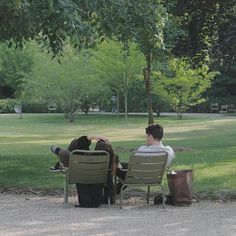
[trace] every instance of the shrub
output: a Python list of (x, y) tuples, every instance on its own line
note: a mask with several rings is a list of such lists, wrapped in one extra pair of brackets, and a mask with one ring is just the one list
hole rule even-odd
[(24, 102), (22, 108), (23, 113), (47, 113), (48, 111), (48, 104), (45, 102), (34, 101), (30, 102)]
[(0, 113), (15, 113), (14, 108), (18, 103), (19, 102), (15, 99), (0, 99)]

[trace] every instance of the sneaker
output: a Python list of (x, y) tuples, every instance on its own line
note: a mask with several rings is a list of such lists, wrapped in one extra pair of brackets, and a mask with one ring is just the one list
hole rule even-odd
[(58, 155), (59, 151), (60, 151), (60, 147), (53, 145), (51, 146), (51, 150), (54, 154)]
[(50, 167), (49, 170), (53, 172), (60, 172), (61, 171), (61, 167), (59, 162), (57, 162), (54, 167)]

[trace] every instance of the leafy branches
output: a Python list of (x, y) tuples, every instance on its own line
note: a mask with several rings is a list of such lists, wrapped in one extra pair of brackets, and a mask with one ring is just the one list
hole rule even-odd
[(205, 91), (211, 86), (211, 82), (218, 73), (216, 72), (209, 72), (209, 68), (207, 66), (203, 66), (196, 69), (192, 69), (186, 58), (179, 59), (175, 58), (169, 61), (167, 70), (157, 72), (158, 81), (156, 81), (155, 88), (157, 90), (166, 98), (167, 98), (172, 108), (176, 111), (179, 118), (181, 118), (183, 112), (189, 110), (187, 109), (191, 107), (201, 103), (205, 101), (205, 100), (202, 96)]

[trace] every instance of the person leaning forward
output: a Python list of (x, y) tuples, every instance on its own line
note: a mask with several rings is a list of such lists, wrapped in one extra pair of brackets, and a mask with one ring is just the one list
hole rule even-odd
[(101, 141), (108, 141), (106, 137), (95, 135), (89, 135), (87, 136), (82, 136), (76, 139), (73, 139), (67, 149), (63, 149), (58, 146), (53, 145), (52, 147), (51, 145), (51, 151), (59, 157), (59, 162), (56, 163), (54, 167), (50, 167), (50, 171), (55, 172), (56, 172), (60, 171), (61, 165), (62, 163), (62, 167), (69, 167), (69, 160), (71, 152), (75, 150), (89, 150), (90, 148), (91, 142), (92, 140)]

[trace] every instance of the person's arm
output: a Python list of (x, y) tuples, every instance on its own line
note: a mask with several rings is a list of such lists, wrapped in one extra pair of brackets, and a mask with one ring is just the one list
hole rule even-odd
[(109, 142), (109, 141), (106, 137), (99, 135), (88, 135), (87, 138), (88, 140), (93, 141), (91, 140), (102, 141)]

